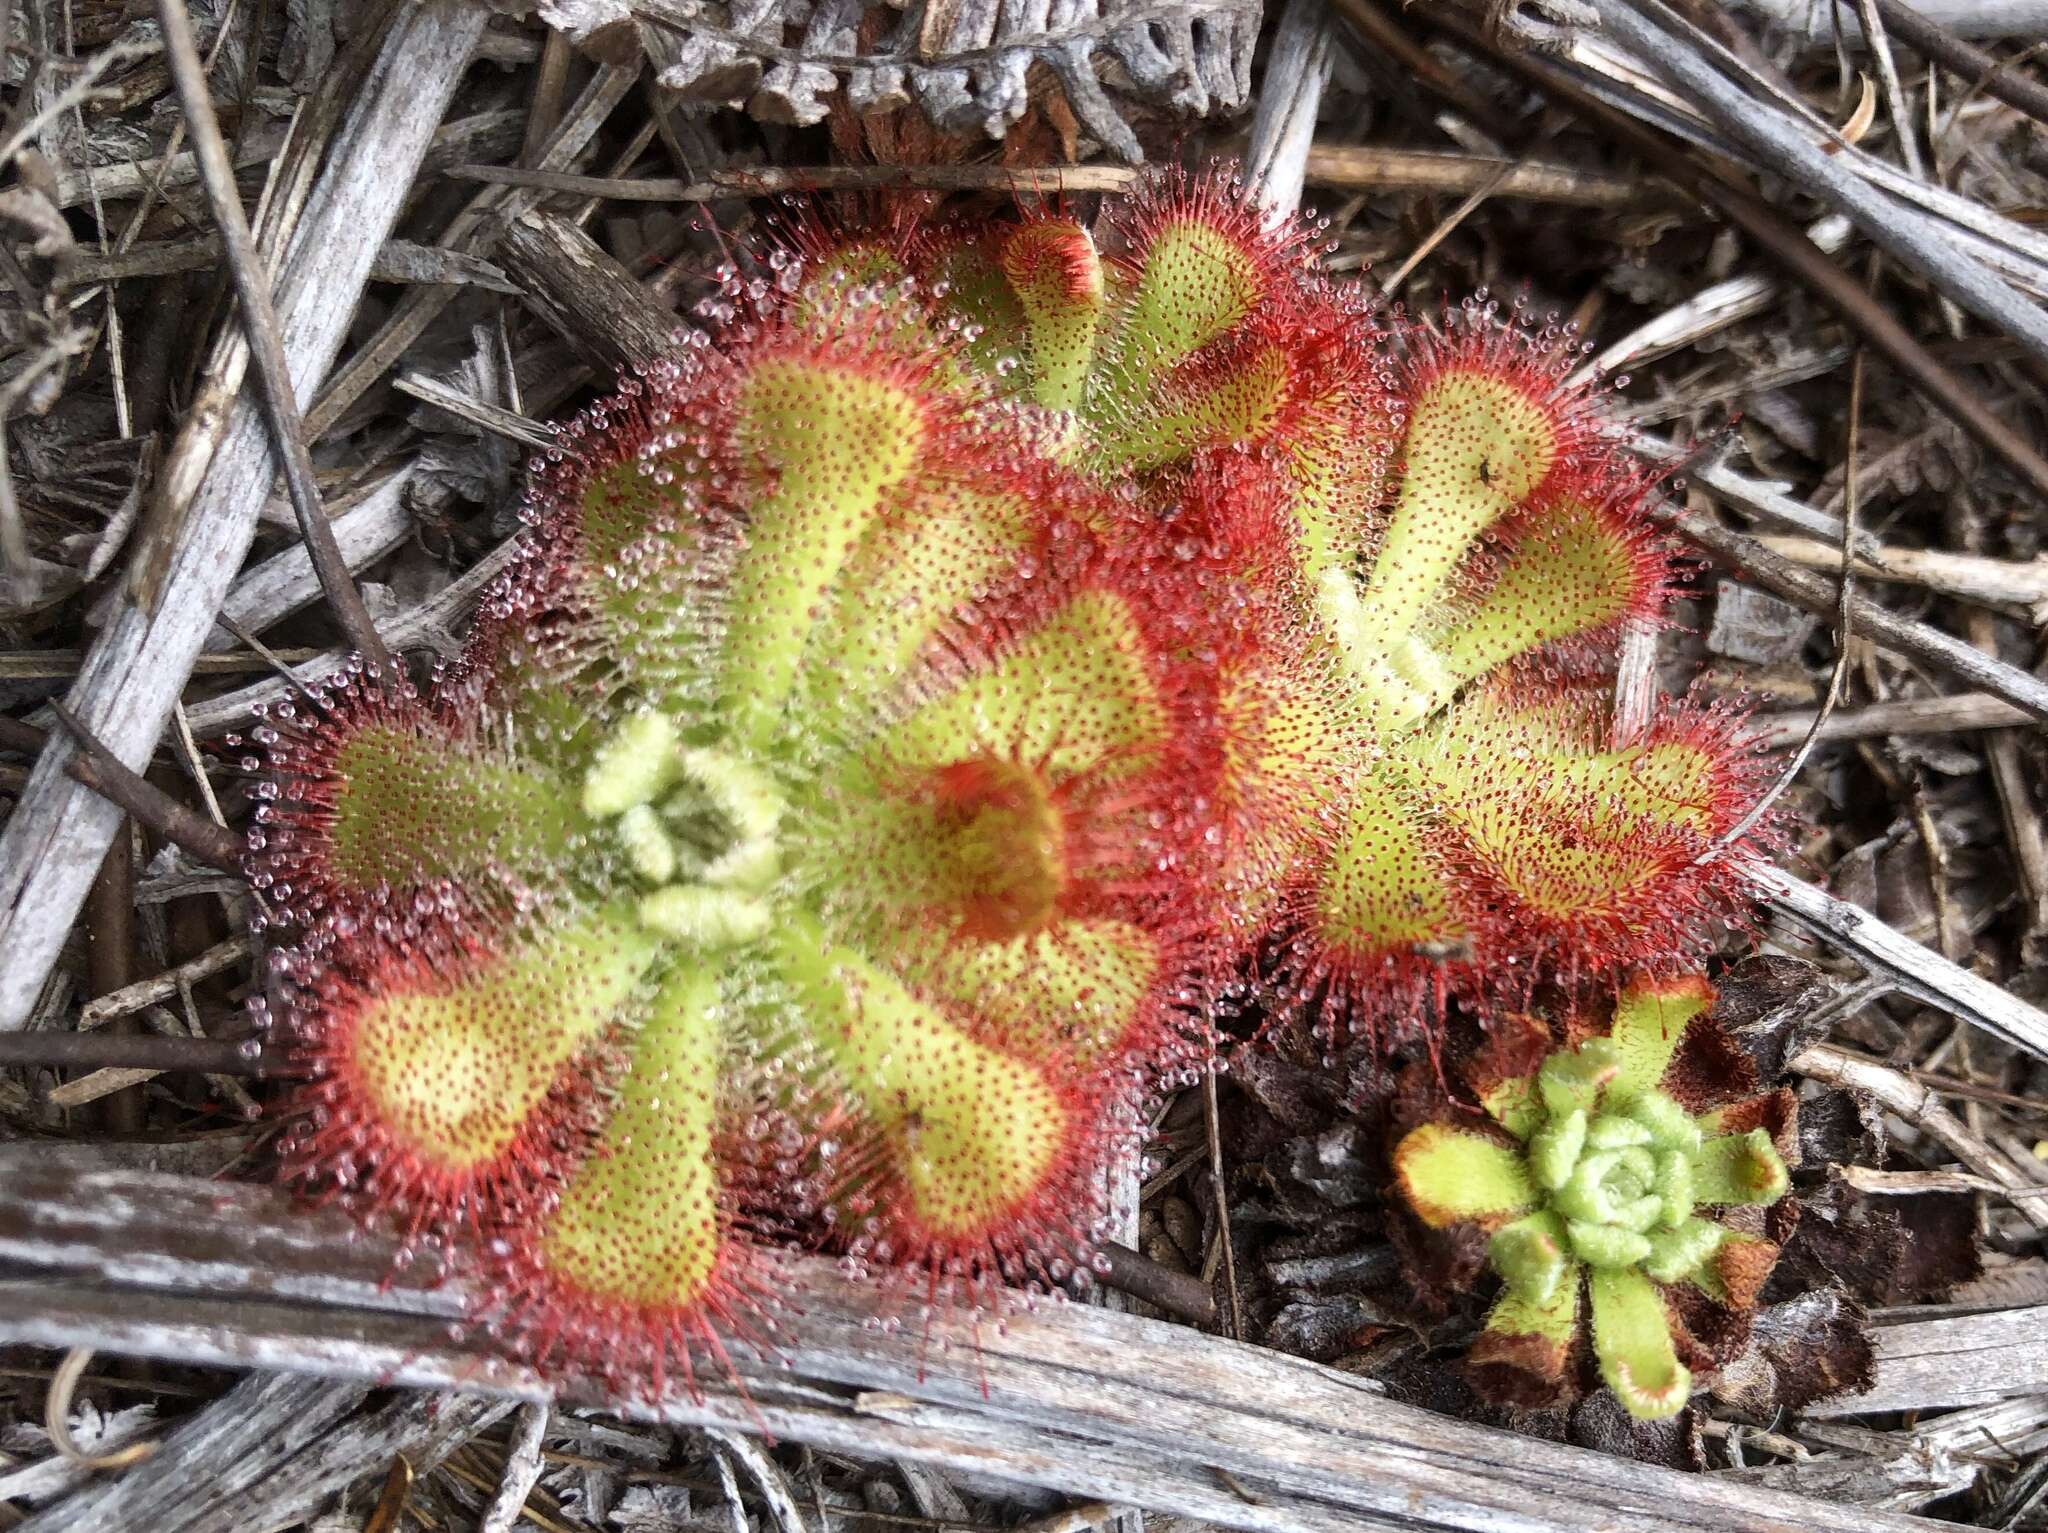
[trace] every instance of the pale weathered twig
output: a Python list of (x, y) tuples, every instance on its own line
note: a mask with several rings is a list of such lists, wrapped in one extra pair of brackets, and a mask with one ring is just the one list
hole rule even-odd
[[(128, 768), (61, 702), (53, 698), (48, 704), (81, 754), (74, 759), (83, 770), (69, 774), (104, 799), (179, 845), (207, 865), (238, 872), (243, 840), (188, 808)], [(5, 737), (26, 744), (25, 733), (32, 729), (11, 719), (6, 721)]]
[[(400, 652), (424, 647), (450, 653), (459, 643), (455, 629), (490, 584), (518, 558), (523, 540), (516, 535), (507, 538), (462, 576), (423, 603), (386, 622), (381, 630), (389, 647)], [(340, 673), (348, 665), (353, 651), (336, 648), (297, 663), (290, 668), (290, 678), (271, 678), (188, 706), (187, 713), (192, 729), (202, 736), (209, 737), (250, 724), (258, 709), (301, 694), (307, 686)]]
[[(2012, 66), (1957, 36), (1934, 17), (1925, 0), (1917, 7), (1907, 5), (1901, 0), (1876, 0), (1887, 26), (1907, 45), (1962, 75), (1971, 87), (2009, 104), (2048, 126), (2048, 88), (2023, 70)], [(2010, 17), (2018, 7), (1995, 0), (1970, 0), (1973, 15), (1998, 14)], [(2042, 14), (2031, 35), (2038, 36), (2040, 27), (2048, 27), (2048, 4), (2036, 1)]]
[(1925, 161), (1920, 148), (1917, 128), (1914, 123), (1876, 0), (1857, 0), (1859, 18), (1863, 24), (1866, 45), (1877, 71), (1893, 132), (1905, 169), (1917, 178), (1926, 179)]
[(1896, 199), (1842, 161), (1840, 139), (1825, 144), (1810, 126), (1760, 100), (1723, 72), (1712, 51), (1700, 45), (1696, 33), (1655, 0), (1592, 0), (1612, 37), (1660, 71), (1725, 134), (1770, 167), (1853, 219), (1874, 244), (1925, 276), (1945, 294), (2021, 344), (2037, 359), (2048, 363), (2048, 315), (2022, 296), (1959, 241), (1941, 239), (1917, 217), (1902, 216)]
[(1871, 1196), (1916, 1196), (1930, 1192), (1984, 1193), (2005, 1197), (2048, 1196), (2048, 1188), (2014, 1189), (1981, 1174), (1951, 1169), (1884, 1171), (1851, 1164), (1830, 1168), (1848, 1187)]
[(1268, 217), (1292, 218), (1299, 208), (1323, 90), (1333, 67), (1334, 25), (1326, 0), (1287, 0), (1269, 50), (1244, 159), (1245, 177)]
[[(727, 1461), (735, 1462), (745, 1469), (767, 1507), (778, 1533), (806, 1533), (806, 1525), (788, 1481), (756, 1437), (717, 1427), (709, 1427), (706, 1434), (717, 1448), (723, 1470)], [(929, 1475), (920, 1466), (908, 1466), (914, 1475)], [(739, 1496), (732, 1494), (736, 1512)], [(728, 1491), (737, 1491), (728, 1479)]]
[[(777, 1366), (737, 1357), (745, 1400), (715, 1370), (700, 1375), (701, 1397), (615, 1402), (623, 1414), (776, 1436), (866, 1458), (895, 1457), (1262, 1533), (1581, 1533), (1589, 1526), (1655, 1527), (1666, 1533), (1745, 1533), (1760, 1527), (1800, 1528), (1805, 1533), (1932, 1533), (1937, 1524), (1774, 1494), (1711, 1476), (1686, 1475), (1456, 1421), (1388, 1400), (1366, 1381), (1292, 1357), (1093, 1307), (1057, 1303), (1014, 1314), (999, 1328), (956, 1313), (890, 1332), (871, 1325), (875, 1292), (822, 1261), (791, 1261), (777, 1283), (790, 1302)], [(73, 1273), (63, 1284), (12, 1283), (0, 1303), (0, 1340), (98, 1346), (235, 1366), (283, 1366), (392, 1384), (589, 1399), (589, 1381), (544, 1379), (450, 1333), (446, 1317), (461, 1312), (460, 1288), (427, 1289), (411, 1271), (391, 1272), (392, 1245), (361, 1233), (339, 1212), (294, 1210), (275, 1190), (137, 1173), (63, 1171), (14, 1158), (0, 1177), (0, 1254), (19, 1264)]]
[(77, 1025), (80, 1031), (87, 1031), (113, 1018), (126, 1015), (174, 995), (182, 988), (217, 973), (248, 957), (253, 950), (253, 940), (248, 934), (236, 933), (173, 968), (122, 988), (96, 997), (82, 1008)]
[(2048, 1014), (1903, 935), (1870, 913), (1838, 899), (1778, 869), (1765, 867), (1752, 871), (1753, 882), (1772, 910), (1847, 952), (1914, 998), (1958, 1017), (2014, 1047), (2048, 1059)]
[(393, 379), (392, 387), (398, 392), (418, 400), (487, 432), (537, 452), (561, 450), (564, 440), (553, 429), (528, 417), (460, 392), (442, 381), (419, 374), (402, 374)]
[[(61, 265), (59, 287), (74, 292), (101, 284), (218, 268), (222, 254), (220, 242), (215, 238), (196, 237), (177, 241), (140, 242), (110, 254), (82, 251)], [(473, 286), (496, 292), (514, 291), (494, 264), (468, 254), (391, 238), (380, 247), (370, 264), (371, 281)]]
[(238, 299), (264, 415), (313, 570), (341, 628), (374, 671), (392, 686), (403, 681), (363, 605), (319, 497), (266, 271), (257, 252), (236, 188), (229, 152), (215, 116), (204, 67), (198, 53), (185, 0), (158, 0), (157, 13), (167, 59)]
[[(133, 1103), (132, 1107), (120, 1113), (120, 1118), (131, 1121), (121, 1132), (134, 1132), (140, 1127), (142, 1102), (139, 1088), (160, 1072), (146, 1067), (115, 1065), (96, 1069), (86, 1076), (64, 1081), (48, 1090), (43, 1099), (48, 1106), (68, 1111), (111, 1097), (120, 1098), (101, 1109), (110, 1118), (126, 1103)], [(95, 1042), (118, 1044), (143, 1041), (129, 1038), (99, 1038)]]
[[(1819, 728), (1817, 737), (1821, 742), (1879, 738), (1887, 735), (1942, 734), (1983, 729), (2000, 729), (2039, 724), (2039, 719), (2001, 698), (1987, 693), (1965, 693), (1956, 695), (1892, 700), (1834, 713)], [(1752, 728), (1761, 745), (1775, 750), (1798, 741), (1813, 727), (1814, 710), (1763, 713), (1752, 718)]]
[[(1933, 1088), (1913, 1081), (1902, 1073), (1831, 1044), (1815, 1044), (1788, 1061), (1787, 1069), (1827, 1085), (1865, 1093), (1889, 1112), (1927, 1134), (1974, 1171), (2007, 1193), (2033, 1191), (2033, 1185), (1999, 1152), (1948, 1111)], [(2024, 1195), (2012, 1200), (2022, 1217), (2038, 1229), (2048, 1229), (2048, 1200)]]
[[(335, 369), (306, 415), (306, 429), (315, 439), (325, 433), (359, 397), (401, 357), (456, 295), (453, 289), (417, 288), (409, 290), (372, 336)], [(560, 172), (575, 160), (638, 79), (641, 67), (637, 61), (629, 65), (604, 65), (592, 77), (549, 136), (539, 169)], [(442, 247), (463, 249), (486, 242), (509, 219), (533, 204), (540, 194), (531, 190), (483, 189), (446, 225), (438, 242)]]
[(1549, 161), (1501, 159), (1478, 155), (1365, 145), (1315, 144), (1308, 149), (1305, 165), (1306, 183), (1317, 187), (1350, 190), (1426, 190), (1466, 194), (1485, 188), (1494, 197), (1614, 210), (1643, 210), (1670, 205), (1674, 196), (1661, 183)]
[[(310, 188), (276, 286), (285, 351), (302, 392), (323, 374), (351, 320), (370, 258), (382, 244), (410, 187), (410, 171), (427, 144), (483, 27), (486, 8), (475, 0), (434, 0), (398, 12), (366, 77), (338, 70), (325, 87), (339, 116), (332, 153)], [(261, 410), (225, 387), (188, 430), (215, 450), (167, 458), (164, 493), (184, 513), (158, 529), (138, 558), (135, 597), (115, 607), (72, 693), (81, 717), (120, 759), (133, 765), (150, 754), (250, 541), (272, 467)], [(61, 742), (44, 751), (0, 839), (0, 1031), (20, 1027), (69, 928), (118, 818), (118, 811), (97, 801), (62, 776), (74, 748)], [(218, 374), (222, 385), (240, 370), (231, 364)]]
[[(2047, 1443), (2048, 1399), (2035, 1395), (1971, 1406), (1917, 1419), (1910, 1428), (1884, 1431), (1819, 1419), (1811, 1409), (1789, 1428), (1798, 1432), (1801, 1443), (1791, 1443), (1784, 1435), (1732, 1424), (1722, 1425), (1732, 1446), (1752, 1445), (1776, 1452), (1789, 1447), (1796, 1462), (1733, 1469), (1730, 1476), (1788, 1491), (1892, 1511), (1919, 1511), (1995, 1478), (2011, 1483), (1999, 1470)], [(1810, 1453), (1805, 1442), (1823, 1451)]]
[(949, 191), (996, 191), (1032, 195), (1128, 190), (1142, 173), (1126, 167), (1099, 165), (1029, 167), (1001, 165), (762, 166), (719, 170), (696, 182), (664, 178), (598, 177), (532, 167), (467, 164), (448, 167), (448, 177), (482, 184), (627, 201), (690, 203), (809, 192), (906, 188)]
[(285, 1527), (307, 1520), (369, 1467), (403, 1454), (423, 1474), (455, 1447), (502, 1419), (512, 1409), (507, 1402), (452, 1393), (405, 1394), (365, 1410), (376, 1380), (339, 1381), (261, 1374), (242, 1380), (220, 1398), (179, 1424), (149, 1462), (119, 1475), (104, 1476), (18, 1525), (14, 1533), (109, 1533), (113, 1529), (148, 1528), (154, 1533), (217, 1533), (226, 1529)]
[[(1774, 526), (1832, 542), (1840, 539), (1842, 526), (1840, 518), (1791, 496), (1779, 484), (1734, 470), (1712, 453), (1702, 456), (1698, 447), (1636, 429), (1616, 432), (1614, 438), (1652, 462), (1668, 465), (1673, 473), (1683, 473), (1690, 483), (1708, 491), (1715, 499), (1743, 511), (1748, 516)], [(1858, 550), (1862, 553), (1875, 544), (1866, 533), (1859, 537)]]
[(678, 352), (677, 336), (686, 325), (678, 316), (661, 308), (632, 276), (574, 224), (555, 215), (534, 211), (520, 216), (506, 230), (498, 253), (507, 271), (537, 313), (567, 341), (606, 371), (641, 372)]
[[(1799, 346), (1765, 367), (1727, 368), (1712, 379), (1658, 397), (1618, 404), (1616, 413), (1621, 420), (1640, 427), (1686, 415), (1704, 413), (1711, 404), (1741, 408), (1736, 402), (1833, 374), (1856, 356), (1857, 347), (1847, 344)], [(1869, 536), (1859, 529), (1856, 535), (1860, 542)]]
[[(199, 166), (190, 151), (161, 157), (88, 167), (59, 166), (54, 168), (58, 206), (68, 208), (98, 200), (109, 202), (134, 198), (148, 191), (188, 187), (199, 181)], [(234, 159), (237, 170), (259, 165), (276, 158), (285, 135), (281, 126), (266, 123), (248, 135), (239, 145)]]
[[(1851, 605), (1854, 631), (1880, 645), (1922, 659), (1975, 687), (1998, 695), (2038, 719), (2048, 721), (2048, 682), (1988, 655), (1954, 636), (1898, 615), (1869, 599), (1858, 596)], [(1740, 576), (1811, 612), (1827, 615), (1837, 603), (1837, 583), (1797, 566), (1762, 547), (1755, 539), (1729, 530), (1708, 519), (1674, 506), (1653, 507), (1653, 514)]]
[[(2024, 608), (2034, 624), (2048, 623), (2048, 559), (2022, 562), (1936, 549), (1865, 545), (1855, 565), (1858, 577), (1914, 584), (1968, 601), (2010, 605)], [(1758, 545), (1803, 567), (1837, 574), (1842, 566), (1839, 549), (1807, 538), (1765, 535), (1757, 537)]]
[(542, 1448), (551, 1413), (546, 1402), (528, 1402), (519, 1406), (501, 1480), (478, 1524), (478, 1533), (508, 1533), (519, 1520), (543, 1467)]
[[(2038, 37), (2048, 26), (2048, 0), (1920, 0), (1914, 9), (1931, 23), (1962, 37), (1989, 39)], [(1839, 35), (1851, 42), (1861, 41), (1854, 8), (1835, 5), (1831, 0), (1732, 0), (1735, 6), (1776, 26), (1813, 41), (1828, 41)], [(1904, 30), (1887, 3), (1886, 20), (1909, 46), (1923, 46)]]
[[(260, 632), (319, 598), (322, 586), (307, 547), (302, 541), (275, 553), (240, 574), (222, 601), (223, 619), (205, 641), (208, 652), (231, 649), (238, 641), (226, 624), (229, 619), (247, 631)], [(414, 529), (414, 519), (405, 497), (417, 465), (408, 462), (374, 476), (335, 501), (331, 508), (334, 543), (347, 569), (356, 571), (391, 553)]]
[[(1782, 284), (1764, 273), (1750, 273), (1715, 284), (1610, 342), (1573, 374), (1576, 381), (1614, 374), (1717, 333), (1770, 307), (1782, 294)], [(1846, 245), (1854, 226), (1839, 214), (1830, 214), (1805, 229), (1806, 237), (1821, 251), (1832, 254)]]

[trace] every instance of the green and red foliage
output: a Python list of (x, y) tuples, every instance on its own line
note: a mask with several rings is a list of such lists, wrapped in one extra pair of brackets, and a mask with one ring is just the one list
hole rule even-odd
[(1734, 1356), (1792, 1221), (1777, 1216), (1798, 1159), (1797, 1100), (1789, 1089), (1759, 1092), (1755, 1067), (1710, 1015), (1715, 993), (1703, 978), (1681, 977), (1624, 986), (1604, 1019), (1569, 1008), (1559, 1018), (1509, 1015), (1460, 1073), (1485, 1115), (1455, 1107), (1407, 1131), (1392, 1153), (1395, 1184), (1406, 1209), (1433, 1231), (1477, 1231), (1502, 1290), (1467, 1358), (1467, 1373), (1482, 1395), (1502, 1403), (1537, 1407), (1571, 1399), (1595, 1372), (1632, 1415), (1650, 1420), (1675, 1415), (1689, 1400), (1694, 1372)]
[(1448, 996), (1511, 1002), (1539, 979), (1682, 962), (1734, 900), (1745, 848), (1703, 859), (1760, 786), (1733, 718), (1682, 702), (1620, 739), (1606, 706), (1618, 633), (1660, 619), (1670, 565), (1642, 510), (1652, 486), (1602, 444), (1597, 400), (1566, 384), (1563, 341), (1471, 308), (1430, 326), (1385, 315), (1317, 270), (1308, 228), (1270, 225), (1221, 181), (1162, 178), (1094, 230), (1044, 211), (967, 229), (897, 219), (855, 236), (803, 222), (706, 309), (713, 331), (569, 426), (532, 479), (528, 551), (488, 598), (468, 651), (423, 701), (349, 679), (258, 731), (273, 786), (251, 849), (251, 874), (301, 939), (282, 967), (310, 1083), (285, 1161), (294, 1180), (482, 1252), (498, 1309), (532, 1350), (645, 1387), (725, 1334), (762, 1329), (768, 1252), (808, 1243), (928, 1276), (931, 1294), (975, 1297), (1001, 1281), (1057, 1285), (1090, 1264), (1104, 1164), (1135, 1137), (1143, 1104), (1205, 1049), (1204, 1006), (1252, 973), (1338, 1030), (1430, 1029)]
[(1577, 354), (1562, 331), (1531, 329), (1475, 302), (1431, 322), (1381, 314), (1317, 270), (1307, 228), (1270, 225), (1220, 182), (1166, 180), (1110, 217), (1102, 250), (1080, 224), (1042, 214), (966, 236), (897, 230), (885, 253), (863, 246), (863, 273), (882, 262), (959, 333), (1015, 400), (1059, 411), (1064, 456), (1120, 495), (1117, 536), (1201, 579), (1233, 586), (1208, 635), (1223, 751), (1211, 793), (1221, 912), (1275, 991), (1319, 1013), (1334, 1032), (1425, 1026), (1453, 994), (1476, 1003), (1515, 1002), (1546, 977), (1684, 965), (1700, 951), (1715, 916), (1739, 910), (1747, 846), (1709, 853), (1763, 791), (1765, 774), (1727, 710), (1670, 702), (1623, 738), (1609, 707), (1619, 637), (1630, 624), (1658, 625), (1674, 584), (1670, 555), (1646, 510), (1656, 485), (1604, 436), (1601, 399), (1567, 380)]

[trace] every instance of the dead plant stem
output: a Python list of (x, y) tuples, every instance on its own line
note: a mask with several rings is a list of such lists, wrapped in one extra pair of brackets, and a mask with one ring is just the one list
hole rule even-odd
[(1223, 1276), (1228, 1299), (1230, 1334), (1233, 1340), (1242, 1340), (1244, 1333), (1243, 1316), (1236, 1273), (1220, 1127), (1215, 1068), (1212, 1064), (1205, 1068), (1203, 1078), (1203, 1103), (1212, 1199), (1216, 1210)]
[(237, 294), (266, 419), (305, 544), (327, 601), (350, 642), (388, 685), (397, 686), (403, 678), (369, 616), (337, 544), (332, 525), (320, 502), (312, 463), (271, 296), (268, 273), (256, 249), (234, 180), (232, 159), (214, 113), (210, 92), (184, 0), (158, 0), (157, 11), (171, 72)]

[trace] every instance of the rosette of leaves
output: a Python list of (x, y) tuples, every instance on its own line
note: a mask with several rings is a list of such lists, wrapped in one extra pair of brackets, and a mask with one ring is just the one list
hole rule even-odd
[(1227, 571), (1240, 623), (1208, 644), (1231, 746), (1214, 781), (1227, 918), (1279, 989), (1344, 1028), (1429, 1026), (1449, 995), (1511, 1003), (1552, 975), (1678, 966), (1704, 950), (1712, 919), (1741, 909), (1749, 844), (1719, 846), (1763, 789), (1759, 763), (1731, 710), (1690, 700), (1661, 702), (1645, 719), (1616, 720), (1610, 705), (1619, 634), (1660, 621), (1673, 583), (1671, 555), (1647, 516), (1651, 477), (1607, 441), (1600, 398), (1568, 380), (1577, 352), (1562, 329), (1529, 327), (1477, 301), (1433, 324), (1378, 312), (1357, 290), (1318, 271), (1311, 227), (1271, 224), (1230, 183), (1163, 179), (1092, 227), (1052, 213), (946, 230), (906, 224), (855, 238), (806, 233), (806, 261), (901, 283), (968, 339), (967, 359), (1017, 401), (1052, 414), (1067, 458), (1128, 508), (1118, 534), (1175, 560), (1192, 576)]
[(537, 474), (529, 553), (489, 596), (469, 651), (424, 701), (355, 679), (260, 729), (272, 783), (252, 851), (252, 878), (305, 936), (286, 964), (308, 1084), (285, 1160), (293, 1178), (473, 1248), (500, 1311), (534, 1349), (649, 1384), (723, 1334), (756, 1329), (764, 1247), (824, 1239), (856, 1260), (917, 1270), (942, 1301), (1006, 1281), (1057, 1284), (1087, 1262), (1104, 1161), (1186, 1045), (1177, 1007), (1212, 925), (1176, 881), (1215, 755), (1213, 692), (1186, 638), (1188, 589), (1100, 533), (1113, 518), (1096, 487), (1060, 464), (1049, 429), (1001, 401), (912, 307), (860, 286), (811, 285), (585, 415)]
[(1735, 1356), (1791, 1226), (1790, 1169), (1799, 1158), (1796, 1099), (1785, 1089), (1757, 1094), (1754, 1067), (1711, 1017), (1714, 990), (1701, 978), (1631, 983), (1617, 993), (1604, 1028), (1575, 1013), (1565, 1018), (1560, 1039), (1533, 1017), (1509, 1019), (1462, 1071), (1484, 1115), (1457, 1112), (1411, 1127), (1392, 1153), (1396, 1188), (1405, 1207), (1432, 1231), (1472, 1231), (1485, 1239), (1485, 1262), (1501, 1289), (1467, 1358), (1466, 1373), (1481, 1394), (1502, 1403), (1535, 1407), (1571, 1399), (1594, 1373), (1634, 1417), (1658, 1420), (1684, 1408), (1698, 1371)]

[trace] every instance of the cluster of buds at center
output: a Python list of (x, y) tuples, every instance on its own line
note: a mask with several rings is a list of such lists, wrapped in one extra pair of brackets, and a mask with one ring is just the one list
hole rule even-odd
[(489, 595), (468, 651), (423, 700), (351, 680), (258, 731), (275, 786), (253, 842), (252, 875), (304, 937), (285, 965), (311, 1081), (286, 1159), (292, 1176), (485, 1253), (496, 1301), (536, 1351), (604, 1362), (641, 1383), (759, 1311), (762, 1251), (810, 1243), (927, 1273), (944, 1293), (1005, 1281), (1063, 1282), (1089, 1262), (1104, 1163), (1204, 1042), (1201, 1009), (1221, 986), (1258, 974), (1344, 1028), (1421, 1025), (1450, 992), (1483, 1001), (1559, 971), (1596, 973), (1693, 949), (1736, 876), (1736, 857), (1700, 860), (1748, 801), (1755, 768), (1723, 715), (1673, 703), (1622, 738), (1607, 710), (1614, 636), (1659, 614), (1668, 568), (1642, 514), (1646, 480), (1601, 445), (1594, 402), (1564, 383), (1561, 342), (1471, 308), (1437, 331), (1384, 318), (1315, 268), (1307, 229), (1270, 227), (1224, 183), (1160, 180), (1091, 229), (1062, 215), (840, 235), (806, 224), (730, 279), (705, 336), (571, 425), (534, 477), (526, 555)]

